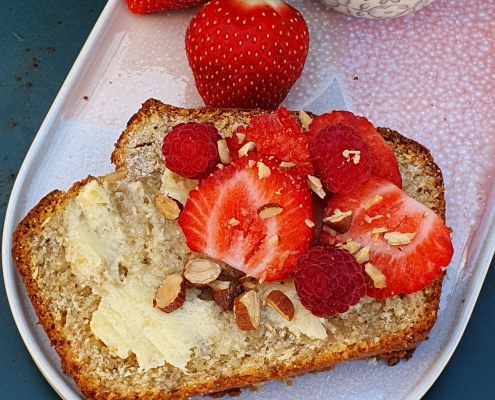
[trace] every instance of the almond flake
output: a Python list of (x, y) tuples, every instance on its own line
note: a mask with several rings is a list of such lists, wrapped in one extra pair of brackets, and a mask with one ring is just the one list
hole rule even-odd
[(263, 162), (259, 161), (258, 163), (257, 161), (258, 175), (259, 179), (267, 178), (271, 175), (271, 171), (270, 170)]
[(282, 188), (279, 189), (273, 193), (277, 194), (275, 195), (281, 195), (282, 191)]
[(258, 214), (261, 220), (262, 219), (267, 219), (275, 216), (283, 212), (283, 207), (277, 204), (270, 203), (263, 206), (258, 209)]
[(323, 189), (322, 184), (319, 178), (316, 177), (308, 174), (308, 178), (309, 186), (321, 199), (325, 198), (326, 194), (324, 190)]
[(364, 217), (364, 221), (369, 224), (373, 221), (379, 219), (383, 218), (383, 215), (377, 215), (373, 217), (368, 216), (370, 215), (365, 215)]
[(215, 166), (219, 169), (223, 169), (224, 167), (224, 165), (220, 163)]
[(235, 218), (231, 218), (227, 223), (229, 229), (236, 226), (240, 224), (240, 221)]
[(254, 142), (249, 142), (245, 144), (238, 150), (238, 153), (239, 157), (247, 156), (247, 154), (251, 151), (255, 150), (255, 146)]
[(425, 218), (429, 215), (428, 211), (425, 211), (423, 214), (423, 218)]
[(292, 162), (290, 162), (282, 161), (279, 165), (280, 168), (291, 168), (295, 167), (296, 164)]
[(217, 141), (217, 146), (219, 154), (220, 159), (222, 163), (223, 164), (227, 164), (231, 163), (232, 159), (227, 143), (225, 139), (222, 139)]
[(243, 144), (245, 140), (246, 136), (245, 134), (241, 133), (236, 133), (238, 141), (238, 144)]
[(340, 245), (341, 246), (336, 246), (342, 249), (346, 250), (352, 255), (358, 252), (360, 248), (360, 244), (351, 240), (352, 239), (348, 239), (345, 243)]
[(279, 241), (279, 236), (277, 235), (273, 235), (266, 243), (272, 247), (276, 247), (278, 245)]
[(371, 232), (372, 235), (378, 235), (382, 233), (388, 232), (388, 229), (381, 227), (376, 227), (378, 228), (374, 228)]
[(305, 111), (301, 110), (299, 112), (299, 118), (302, 126), (304, 130), (307, 130), (309, 126), (309, 125), (312, 121), (312, 119)]
[(314, 227), (315, 226), (314, 222), (308, 219), (305, 219), (305, 224), (310, 228)]
[(370, 255), (370, 246), (365, 246), (355, 253), (354, 256), (356, 260), (359, 264), (369, 261)]
[(398, 246), (410, 244), (416, 235), (416, 233), (405, 233), (395, 232), (391, 232), (389, 233), (385, 233), (384, 238), (387, 243), (388, 244), (392, 246)]
[(380, 203), (383, 199), (383, 197), (378, 195), (377, 195), (373, 197), (373, 198), (362, 204), (360, 206), (366, 210), (368, 210), (375, 205)]
[(365, 271), (370, 277), (373, 281), (374, 287), (378, 289), (382, 289), (386, 287), (387, 285), (386, 278), (384, 274), (377, 267), (370, 263), (366, 263), (365, 266)]
[(323, 222), (329, 222), (333, 223), (340, 222), (346, 218), (352, 215), (352, 210), (346, 211), (344, 212), (337, 208), (336, 208), (331, 216), (324, 218), (323, 217)]
[(350, 162), (352, 159), (353, 164), (358, 164), (360, 161), (360, 154), (361, 152), (357, 150), (347, 150), (347, 149), (342, 152), (343, 157), (345, 158), (347, 162)]

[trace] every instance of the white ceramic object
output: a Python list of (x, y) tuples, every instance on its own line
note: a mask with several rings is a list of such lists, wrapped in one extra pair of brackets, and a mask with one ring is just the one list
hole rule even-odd
[[(492, 100), (495, 76), (488, 42), (495, 32), (489, 1), (465, 0), (465, 6), (454, 17), (448, 10), (448, 0), (439, 0), (419, 14), (382, 23), (348, 18), (315, 1), (290, 0), (302, 12), (309, 25), (311, 44), (308, 61), (303, 73), (284, 103), (287, 107), (322, 113), (333, 108), (347, 108), (381, 125), (395, 129), (428, 147), (443, 171), (447, 198), (447, 223), (453, 230), (455, 254), (444, 285), (439, 316), (429, 340), (419, 346), (413, 358), (394, 367), (365, 361), (341, 364), (332, 371), (306, 375), (293, 380), (292, 387), (278, 382), (267, 383), (263, 391), (243, 391), (239, 399), (313, 400), (349, 400), (420, 399), (448, 362), (467, 324), (495, 249), (495, 142), (492, 135), (495, 125), (495, 111)], [(55, 188), (66, 189), (76, 180), (113, 171), (109, 158), (115, 142), (127, 121), (147, 98), (153, 97), (177, 106), (195, 107), (203, 104), (195, 89), (185, 56), (183, 38), (194, 10), (144, 17), (131, 15), (121, 0), (109, 0), (38, 133), (17, 177), (6, 214), (2, 247), (4, 282), (14, 318), (27, 348), (41, 371), (63, 399), (82, 399), (73, 380), (62, 372), (59, 359), (39, 324), (11, 257), (11, 235), (17, 224), (42, 197)]]
[(356, 17), (371, 19), (393, 18), (407, 15), (419, 10), (433, 1), (434, 0), (321, 0), (322, 2), (336, 11)]

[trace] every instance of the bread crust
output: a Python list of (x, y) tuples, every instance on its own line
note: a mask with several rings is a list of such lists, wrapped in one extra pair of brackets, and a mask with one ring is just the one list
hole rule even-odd
[[(13, 235), (13, 258), (26, 287), (27, 291), (40, 322), (61, 359), (63, 369), (72, 376), (84, 395), (93, 399), (124, 398), (184, 399), (192, 396), (227, 392), (233, 389), (249, 386), (260, 382), (297, 376), (308, 372), (328, 370), (338, 363), (350, 360), (372, 357), (384, 358), (392, 365), (401, 359), (410, 357), (416, 346), (426, 339), (437, 318), (443, 276), (423, 291), (426, 299), (424, 317), (410, 329), (405, 329), (376, 343), (370, 344), (365, 342), (354, 345), (339, 353), (321, 350), (311, 358), (294, 363), (289, 367), (283, 365), (270, 369), (248, 371), (240, 376), (214, 378), (199, 385), (190, 386), (185, 383), (174, 392), (157, 394), (146, 390), (142, 393), (108, 393), (99, 384), (80, 374), (80, 369), (71, 353), (75, 351), (68, 342), (58, 326), (46, 300), (38, 295), (40, 289), (34, 275), (31, 250), (33, 241), (39, 236), (44, 225), (53, 215), (59, 212), (78, 194), (82, 187), (95, 178), (89, 177), (84, 180), (74, 184), (66, 193), (56, 190), (48, 194), (32, 209), (18, 226)], [(116, 145), (111, 157), (117, 171), (125, 171), (129, 147), (140, 127), (156, 117), (164, 117), (203, 121), (215, 121), (228, 115), (232, 119), (247, 123), (252, 116), (260, 114), (260, 110), (222, 110), (205, 108), (189, 110), (166, 105), (150, 98), (130, 120)], [(423, 146), (389, 129), (379, 127), (379, 131), (396, 154), (402, 167), (414, 166), (422, 174), (427, 176), (431, 187), (426, 195), (431, 201), (430, 207), (445, 218), (445, 203), (442, 174), (429, 151)], [(152, 143), (139, 143), (135, 147), (153, 145)]]

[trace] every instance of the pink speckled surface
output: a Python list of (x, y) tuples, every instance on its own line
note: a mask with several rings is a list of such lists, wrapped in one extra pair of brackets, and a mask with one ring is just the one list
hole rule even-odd
[[(340, 365), (332, 371), (298, 378), (291, 387), (278, 383), (268, 383), (262, 392), (243, 391), (241, 399), (326, 399), (331, 392), (334, 399), (380, 399), (419, 398), (433, 381), (447, 361), (466, 323), (482, 282), (488, 264), (476, 265), (481, 248), (486, 242), (489, 225), (495, 215), (495, 114), (493, 110), (495, 71), (495, 0), (464, 0), (461, 8), (458, 1), (438, 0), (417, 12), (402, 18), (378, 21), (358, 20), (332, 11), (317, 0), (290, 0), (307, 19), (311, 38), (309, 57), (303, 73), (284, 103), (288, 108), (324, 112), (332, 107), (349, 109), (368, 118), (375, 124), (395, 129), (427, 146), (443, 170), (447, 197), (447, 223), (453, 230), (455, 256), (445, 281), (439, 318), (428, 340), (418, 348), (412, 359), (393, 368), (365, 361)], [(202, 105), (189, 70), (183, 46), (185, 29), (194, 12), (190, 10), (144, 18), (130, 15), (121, 0), (110, 0), (106, 9), (41, 129), (24, 166), (12, 198), (17, 200), (12, 215), (17, 221), (45, 194), (55, 188), (67, 189), (73, 181), (113, 170), (108, 158), (114, 143), (129, 118), (147, 98), (154, 97), (178, 106), (194, 107)], [(13, 264), (6, 264), (4, 271), (16, 320), (23, 331), (26, 344), (41, 370), (64, 398), (77, 399), (81, 396), (71, 379), (62, 373), (58, 360), (36, 320)]]

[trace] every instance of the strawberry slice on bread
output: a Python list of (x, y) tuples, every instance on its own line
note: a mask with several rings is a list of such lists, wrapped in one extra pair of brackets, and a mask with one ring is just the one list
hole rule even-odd
[[(359, 186), (349, 193), (332, 195), (328, 200), (324, 218), (327, 228), (319, 235), (322, 244), (332, 244), (353, 250), (362, 249), (360, 256), (364, 269), (369, 277), (367, 294), (378, 299), (398, 294), (408, 294), (424, 289), (440, 276), (451, 261), (453, 250), (450, 234), (441, 217), (427, 207), (410, 197), (389, 181), (378, 177), (371, 177), (367, 182)], [(347, 219), (348, 224), (342, 224)], [(345, 229), (338, 229), (345, 225)]]
[(193, 251), (224, 262), (231, 266), (244, 272), (249, 276), (268, 281), (280, 280), (292, 274), (296, 266), (297, 258), (300, 254), (308, 251), (313, 234), (311, 194), (304, 179), (299, 175), (280, 170), (279, 161), (272, 157), (266, 157), (256, 154), (251, 154), (240, 158), (229, 165), (217, 170), (208, 177), (201, 181), (197, 189), (190, 192), (189, 196), (178, 222), (185, 236), (188, 247)]
[(357, 116), (350, 112), (346, 111), (333, 111), (314, 118), (309, 126), (309, 135), (313, 136), (321, 130), (329, 126), (340, 124), (353, 129), (360, 134), (367, 145), (374, 161), (371, 174), (385, 178), (396, 185), (397, 187), (402, 188), (402, 181), (397, 160), (392, 150), (375, 128), (366, 118)]

